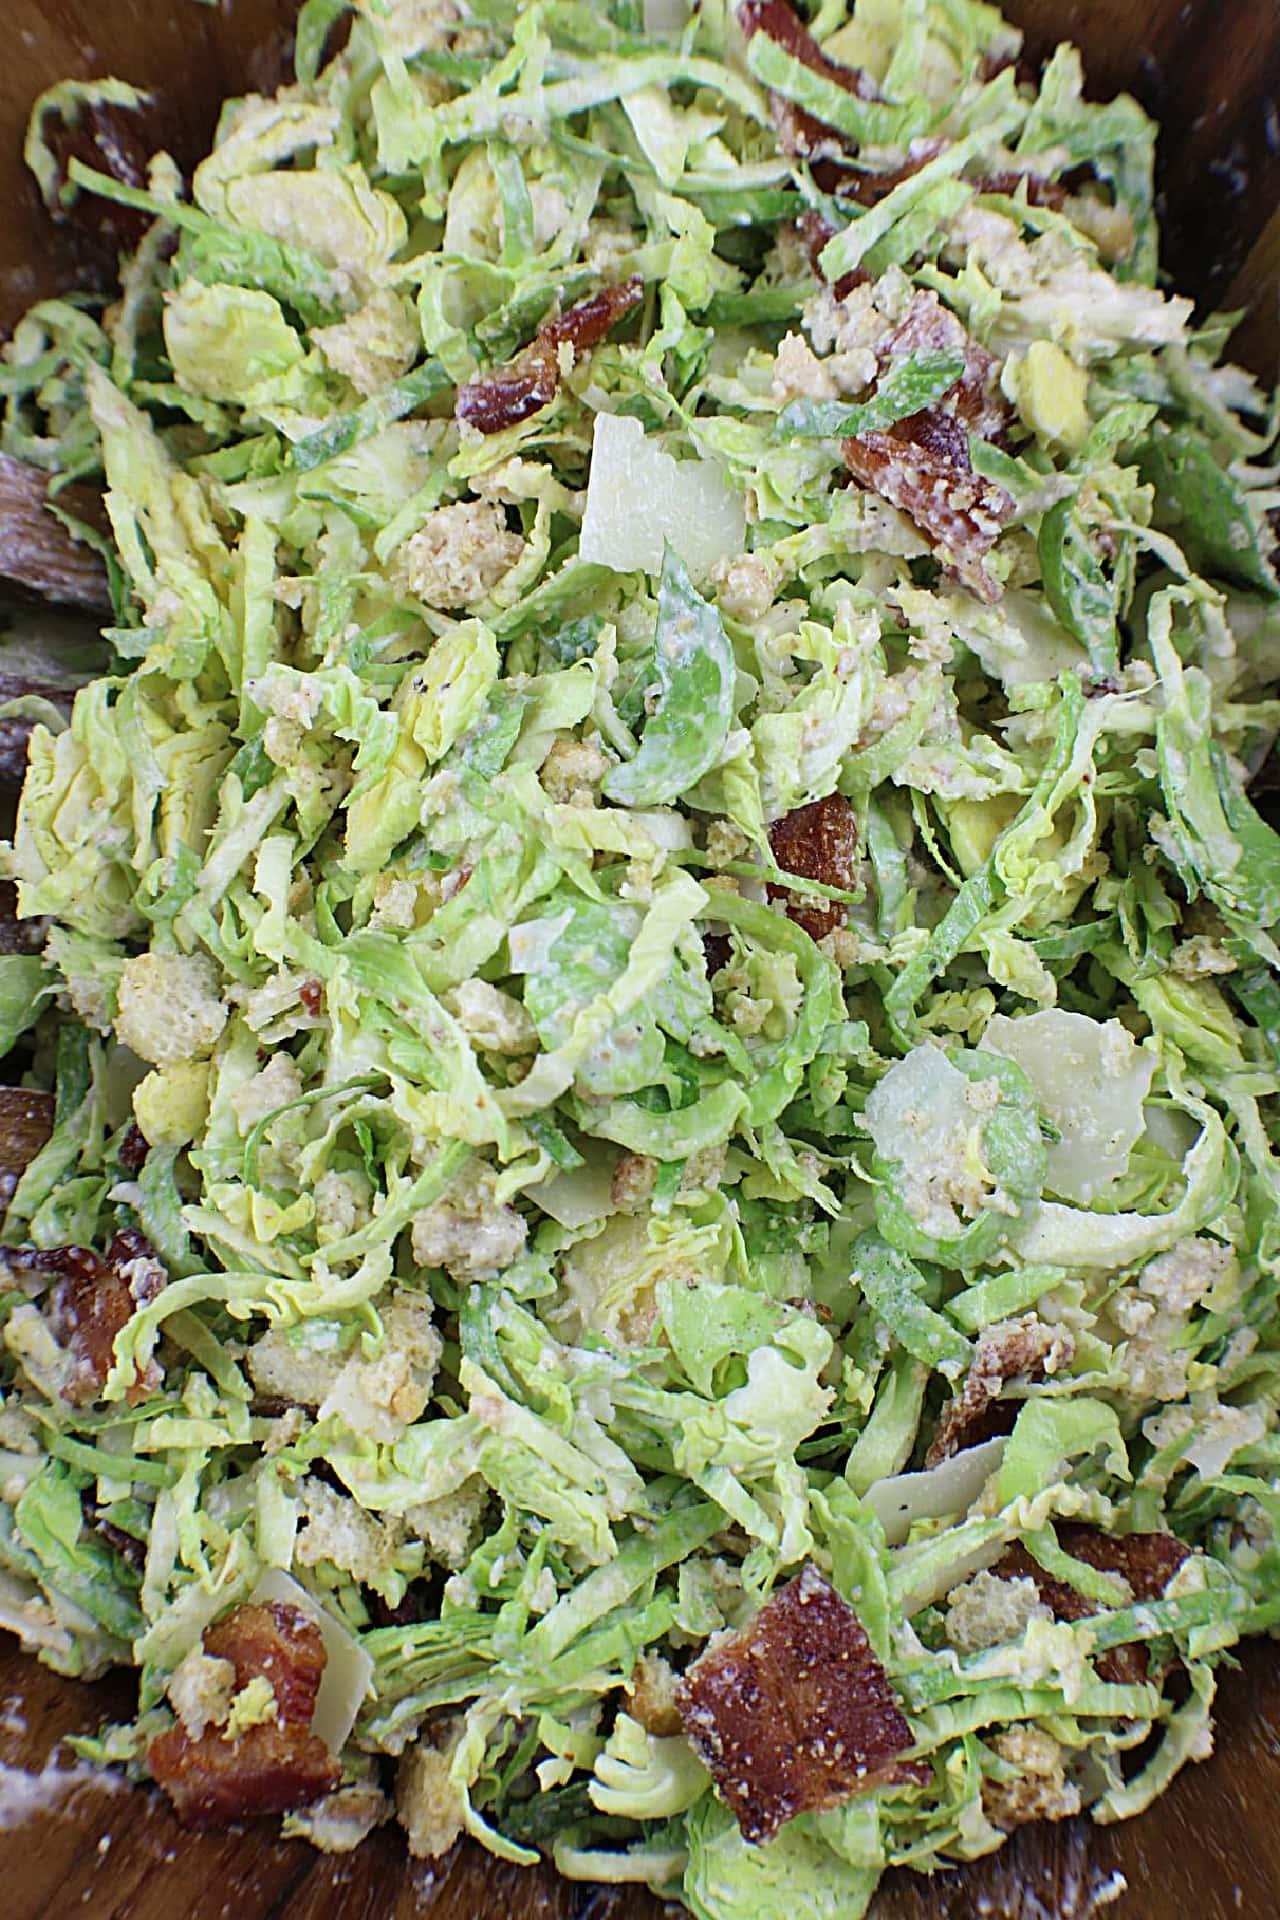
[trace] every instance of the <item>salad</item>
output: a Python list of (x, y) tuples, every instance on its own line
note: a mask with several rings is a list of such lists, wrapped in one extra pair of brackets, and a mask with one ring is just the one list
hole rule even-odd
[(1135, 1815), (1211, 1746), (1215, 1667), (1244, 1636), (1279, 1626), (1280, 841), (1249, 796), (1278, 728), (1277, 402), (1225, 356), (1234, 316), (1199, 317), (1158, 279), (1151, 124), (1133, 100), (1090, 101), (1071, 46), (1029, 68), (1016, 31), (982, 0), (608, 0), (305, 0), (291, 86), (231, 102), (190, 181), (160, 152), (137, 181), (58, 147), (58, 126), (145, 123), (145, 100), (119, 81), (57, 87), (33, 111), (28, 158), (60, 211), (101, 202), (135, 217), (117, 298), (43, 301), (3, 349), (4, 453), (67, 486), (103, 488), (110, 535), (73, 521), (107, 567), (115, 611), (67, 724), (39, 699), (15, 833), (0, 857), (37, 945), (0, 957), (0, 1022), (10, 1081), (56, 1097), (51, 1132), (10, 1193), (3, 1231), (0, 1620), (65, 1675), (136, 1666), (138, 1713), (78, 1749), (165, 1789), (194, 1825), (272, 1813), (323, 1848), (349, 1849), (394, 1811), (425, 1858), (468, 1833), (499, 1855), (591, 1881), (645, 1883), (703, 1920), (863, 1914), (887, 1864), (928, 1870), (988, 1853), (1025, 1820)]

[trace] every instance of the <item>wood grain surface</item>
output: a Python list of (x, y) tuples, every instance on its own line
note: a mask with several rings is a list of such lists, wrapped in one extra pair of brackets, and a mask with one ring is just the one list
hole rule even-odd
[[(0, 1635), (0, 1920), (57, 1920), (86, 1911), (101, 1920), (497, 1920), (637, 1920), (662, 1911), (648, 1896), (565, 1885), (548, 1871), (523, 1873), (465, 1846), (434, 1866), (408, 1860), (398, 1830), (381, 1830), (354, 1855), (328, 1858), (262, 1829), (196, 1836), (180, 1830), (159, 1794), (91, 1781), (58, 1743), (129, 1711), (130, 1679), (121, 1674), (85, 1688), (46, 1673)], [(1160, 149), (1167, 261), (1179, 286), (1209, 300), (1250, 298), (1256, 312), (1241, 340), (1250, 363), (1273, 374), (1280, 340), (1280, 0), (1007, 0), (1006, 11), (1026, 26), (1033, 54), (1069, 35), (1081, 44), (1095, 95), (1128, 85), (1165, 123)], [(1122, 1827), (1098, 1830), (1083, 1821), (1023, 1830), (999, 1856), (931, 1881), (891, 1874), (876, 1903), (875, 1920), (1081, 1920), (1103, 1912), (1117, 1920), (1277, 1920), (1280, 1900), (1280, 1648), (1248, 1647), (1239, 1670), (1224, 1673), (1215, 1756), (1184, 1773), (1150, 1813)], [(5, 35), (0, 80), (0, 330), (40, 293), (110, 280), (111, 251), (50, 224), (20, 164), (21, 133), (32, 97), (56, 78), (114, 73), (155, 90), (154, 133), (187, 165), (203, 148), (226, 93), (274, 86), (284, 70), (295, 0), (0, 0)]]
[[(0, 1635), (0, 1913), (7, 1920), (58, 1920), (89, 1910), (95, 1920), (457, 1920), (658, 1920), (664, 1909), (641, 1891), (618, 1893), (558, 1881), (551, 1871), (511, 1868), (465, 1843), (440, 1863), (412, 1862), (395, 1827), (378, 1831), (352, 1856), (321, 1856), (304, 1843), (272, 1838), (270, 1824), (218, 1834), (187, 1834), (157, 1791), (102, 1785), (80, 1768), (59, 1776), (58, 1741), (129, 1711), (131, 1686), (123, 1674), (86, 1687), (60, 1680), (26, 1659)], [(1280, 1907), (1280, 1647), (1258, 1644), (1246, 1649), (1240, 1670), (1222, 1674), (1217, 1749), (1208, 1762), (1186, 1769), (1155, 1808), (1136, 1821), (1103, 1830), (1084, 1820), (1021, 1830), (998, 1856), (931, 1879), (898, 1871), (885, 1878), (872, 1920), (1095, 1920), (1275, 1920)]]

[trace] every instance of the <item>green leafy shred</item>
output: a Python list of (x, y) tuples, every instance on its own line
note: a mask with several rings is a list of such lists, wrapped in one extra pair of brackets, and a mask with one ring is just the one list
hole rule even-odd
[[(112, 305), (49, 299), (21, 319), (0, 360), (6, 454), (104, 487), (117, 618), (70, 716), (29, 700), (30, 766), (4, 867), (31, 937), (0, 960), (6, 1075), (56, 1110), (51, 1136), (7, 1182), (0, 1421), (2, 1618), (62, 1673), (139, 1668), (140, 1717), (85, 1747), (145, 1777), (150, 1740), (186, 1715), (202, 1632), (259, 1589), (290, 1578), (359, 1667), (343, 1780), (374, 1821), (395, 1764), (414, 1844), (429, 1852), (465, 1829), (506, 1858), (653, 1888), (703, 1920), (863, 1914), (887, 1865), (935, 1870), (992, 1850), (1033, 1799), (1045, 1813), (1135, 1814), (1206, 1744), (1215, 1662), (1279, 1620), (1280, 846), (1257, 775), (1275, 749), (1277, 405), (1157, 283), (1149, 123), (1132, 101), (1087, 101), (1073, 48), (1023, 80), (1017, 32), (980, 0), (827, 0), (819, 7), (433, 0), (360, 6), (331, 57), (342, 0), (307, 0), (292, 88), (230, 103), (189, 191), (163, 155), (139, 187), (54, 155), (50, 116), (146, 111), (120, 82), (55, 89), (36, 104), (27, 154), (50, 198), (108, 197), (151, 219)], [(642, 1704), (811, 1562), (853, 1606), (908, 1720), (912, 1769), (748, 1844), (683, 1731)], [(1188, 1556), (1155, 1598), (1071, 1552), (1078, 1530), (1174, 1535)], [(106, 1349), (79, 1337), (71, 1247), (99, 1256)], [(1012, 1549), (1075, 1603), (1064, 1620), (1002, 1583)], [(799, 110), (832, 130), (817, 165), (779, 143)], [(1122, 1684), (1107, 1652), (1148, 1640), (1156, 1657)], [(249, 1729), (272, 1705), (255, 1681), (223, 1723)]]

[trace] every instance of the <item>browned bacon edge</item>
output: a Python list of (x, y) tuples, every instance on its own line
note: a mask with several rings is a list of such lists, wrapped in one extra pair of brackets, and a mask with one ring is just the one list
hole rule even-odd
[(985, 567), (985, 557), (1016, 505), (1004, 489), (974, 473), (969, 451), (969, 432), (994, 440), (1006, 431), (1012, 416), (998, 386), (998, 365), (931, 292), (917, 291), (903, 320), (889, 333), (878, 354), (881, 373), (897, 360), (920, 351), (958, 351), (964, 356), (964, 373), (943, 400), (885, 429), (850, 438), (842, 445), (846, 464), (855, 479), (907, 514), (932, 547), (940, 550), (944, 564), (975, 596), (990, 603), (1000, 598), (999, 584)]
[[(857, 820), (851, 803), (842, 795), (834, 793), (784, 815), (768, 829), (773, 855), (784, 872), (847, 890), (853, 890), (857, 882), (859, 846)], [(804, 896), (774, 883), (768, 885), (769, 899), (784, 901), (787, 915), (817, 941), (846, 923), (845, 906), (819, 897)]]
[[(797, 104), (772, 93), (769, 101), (784, 152), (811, 160), (815, 182), (824, 193), (840, 195), (864, 206), (873, 206), (950, 144), (940, 139), (918, 139), (901, 166), (879, 172), (849, 164), (849, 143), (843, 135)], [(786, 0), (746, 0), (738, 9), (738, 19), (747, 40), (762, 32), (806, 67), (856, 97), (872, 103), (883, 100), (884, 96), (868, 73), (830, 59)], [(1014, 194), (1025, 179), (1028, 199), (1032, 205), (1060, 208), (1066, 197), (1066, 188), (1040, 175), (1003, 171), (973, 178), (977, 192)], [(985, 60), (978, 76), (987, 81), (1014, 62)], [(1034, 81), (1034, 73), (1017, 66), (1018, 79)]]
[(146, 1546), (144, 1541), (112, 1523), (93, 1497), (89, 1487), (81, 1492), (81, 1507), (85, 1524), (94, 1532), (136, 1572), (141, 1573), (145, 1567)]
[[(104, 1257), (88, 1248), (72, 1246), (50, 1249), (19, 1247), (5, 1250), (4, 1261), (12, 1272), (53, 1277), (44, 1308), (53, 1337), (75, 1362), (66, 1392), (70, 1404), (82, 1405), (97, 1399), (113, 1363), (115, 1339), (137, 1308), (154, 1300), (167, 1282), (167, 1272), (148, 1241), (133, 1228), (116, 1233)], [(152, 1364), (130, 1390), (129, 1398), (134, 1404), (159, 1383), (159, 1373)]]
[(687, 1734), (749, 1842), (766, 1841), (796, 1814), (827, 1808), (880, 1784), (926, 1784), (933, 1775), (927, 1763), (902, 1760), (914, 1739), (894, 1691), (856, 1615), (816, 1568), (810, 1565), (771, 1598), (746, 1628), (722, 1639), (697, 1659), (677, 1688), (676, 1703)]
[(568, 342), (580, 353), (599, 345), (619, 321), (643, 300), (644, 282), (639, 275), (627, 281), (603, 288), (570, 308), (563, 316), (541, 327), (530, 344), (507, 365), (471, 380), (457, 391), (456, 418), (486, 435), (514, 426), (551, 403), (558, 391), (561, 375), (558, 348)]
[(237, 1691), (258, 1675), (269, 1679), (277, 1704), (277, 1718), (254, 1725), (229, 1742), (215, 1726), (194, 1740), (180, 1723), (154, 1739), (148, 1749), (148, 1765), (153, 1776), (170, 1796), (179, 1819), (191, 1828), (219, 1828), (237, 1820), (305, 1806), (337, 1786), (341, 1770), (326, 1746), (310, 1729), (327, 1655), (317, 1623), (285, 1602), (241, 1605), (203, 1634), (204, 1652), (233, 1664)]
[(136, 1122), (131, 1122), (122, 1138), (119, 1149), (119, 1157), (122, 1168), (127, 1172), (135, 1173), (141, 1170), (146, 1160), (150, 1147), (143, 1132)]
[(1025, 1375), (1028, 1379), (1043, 1378), (1051, 1357), (1057, 1365), (1068, 1364), (1075, 1353), (1074, 1339), (1068, 1331), (1038, 1322), (1033, 1315), (987, 1333), (979, 1339), (974, 1359), (960, 1390), (945, 1407), (924, 1461), (928, 1468), (1008, 1428), (992, 1417), (1002, 1410), (1010, 1415), (1009, 1426), (1017, 1410), (1017, 1402), (999, 1404), (1000, 1391), (1008, 1381)]
[[(798, 218), (796, 228), (816, 278), (825, 282), (825, 276), (821, 264), (821, 256), (827, 244), (834, 236), (836, 229), (815, 209), (806, 209)], [(833, 296), (837, 300), (845, 300), (857, 285), (869, 283), (870, 274), (860, 266), (831, 283)]]
[[(798, 108), (790, 109), (796, 120), (778, 124), (784, 152), (808, 159), (815, 182), (825, 194), (869, 208), (877, 204), (945, 147), (946, 142), (925, 140), (913, 142), (912, 150), (899, 167), (878, 171), (854, 166), (831, 151), (831, 131)], [(1068, 196), (1064, 185), (1035, 174), (996, 173), (974, 177), (971, 183), (979, 193), (1014, 193), (1025, 182), (1028, 204), (1060, 209)], [(816, 278), (825, 280), (820, 256), (837, 229), (812, 207), (797, 217), (796, 228)], [(871, 279), (867, 271), (860, 266), (832, 283), (835, 298), (842, 301), (858, 285)]]
[(761, 32), (784, 49), (809, 70), (820, 75), (850, 94), (866, 101), (880, 101), (883, 97), (873, 80), (864, 72), (832, 60), (809, 32), (805, 24), (786, 0), (744, 0), (738, 9), (738, 20), (747, 40)]
[[(1084, 1523), (1071, 1523), (1057, 1528), (1059, 1543), (1068, 1554), (1098, 1571), (1119, 1575), (1129, 1583), (1137, 1602), (1160, 1599), (1173, 1576), (1189, 1556), (1190, 1550), (1173, 1535), (1161, 1532), (1109, 1535)], [(1068, 1583), (1051, 1578), (1020, 1543), (1010, 1547), (992, 1570), (999, 1578), (1030, 1578), (1034, 1583), (1041, 1600), (1061, 1621), (1072, 1622), (1097, 1614), (1098, 1607)], [(1106, 1650), (1094, 1661), (1099, 1677), (1109, 1684), (1139, 1684), (1148, 1677), (1149, 1650), (1136, 1642)]]

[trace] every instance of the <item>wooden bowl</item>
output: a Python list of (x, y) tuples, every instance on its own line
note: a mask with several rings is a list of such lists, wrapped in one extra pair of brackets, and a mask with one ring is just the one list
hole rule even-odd
[[(662, 1910), (644, 1893), (620, 1894), (561, 1882), (548, 1870), (521, 1873), (466, 1846), (432, 1866), (409, 1861), (397, 1830), (382, 1829), (353, 1856), (326, 1857), (263, 1830), (192, 1836), (178, 1826), (160, 1795), (97, 1784), (80, 1771), (56, 1772), (56, 1741), (130, 1711), (128, 1675), (81, 1687), (48, 1674), (0, 1634), (0, 1858), (6, 1871), (3, 1920), (55, 1920), (85, 1911), (98, 1920), (263, 1920), (286, 1913), (290, 1920), (395, 1920), (428, 1913), (432, 1920), (636, 1920)], [(1159, 162), (1166, 205), (1164, 258), (1178, 287), (1210, 303), (1253, 306), (1235, 350), (1265, 376), (1275, 377), (1280, 339), (1280, 8), (1277, 0), (1005, 0), (1005, 11), (1025, 26), (1033, 55), (1070, 36), (1081, 45), (1095, 95), (1130, 87), (1164, 123)], [(1214, 1758), (1183, 1773), (1156, 1807), (1129, 1825), (1101, 1830), (1082, 1820), (1021, 1831), (997, 1857), (931, 1880), (890, 1874), (873, 1910), (877, 1920), (1083, 1920), (1102, 1911), (1119, 1920), (1275, 1920), (1280, 1911), (1280, 1656), (1273, 1645), (1251, 1645), (1222, 1683)], [(51, 225), (21, 164), (21, 141), (31, 100), (59, 78), (114, 74), (155, 91), (163, 141), (187, 164), (204, 152), (222, 98), (247, 88), (274, 88), (287, 69), (292, 0), (6, 0), (0, 76), (0, 330), (39, 295), (101, 280), (111, 261)]]

